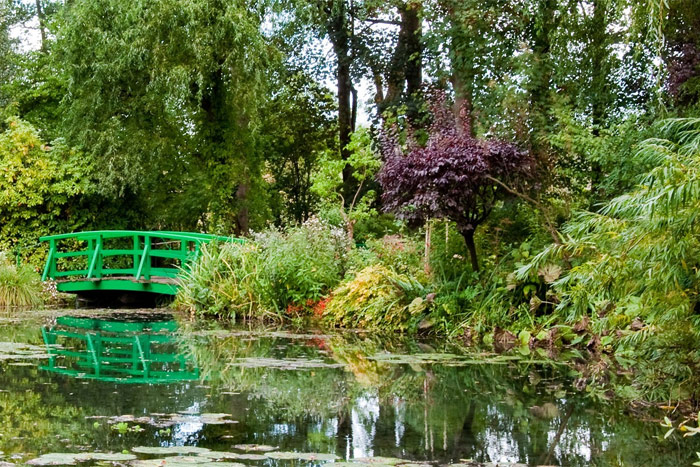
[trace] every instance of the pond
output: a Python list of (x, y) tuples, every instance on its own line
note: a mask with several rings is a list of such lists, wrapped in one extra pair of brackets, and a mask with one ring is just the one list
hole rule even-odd
[(488, 465), (691, 465), (699, 444), (694, 439), (663, 438), (665, 430), (655, 421), (629, 413), (627, 407), (574, 389), (571, 368), (537, 355), (503, 354), (463, 350), (440, 341), (380, 337), (370, 334), (221, 325), (214, 322), (196, 326), (167, 312), (66, 310), (7, 314), (0, 316), (0, 465), (184, 465), (243, 466), (356, 465)]

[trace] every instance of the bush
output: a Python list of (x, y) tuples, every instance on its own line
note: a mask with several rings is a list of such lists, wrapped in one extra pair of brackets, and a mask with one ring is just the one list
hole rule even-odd
[(0, 254), (0, 307), (34, 307), (39, 306), (43, 303), (42, 294), (42, 285), (39, 276), (28, 266), (21, 266), (17, 267), (4, 259)]
[(341, 281), (347, 268), (349, 244), (345, 232), (339, 228), (333, 228), (315, 218), (312, 218), (301, 226), (284, 231), (271, 230), (255, 237), (259, 247), (259, 279), (262, 293), (269, 304), (278, 309), (287, 309), (290, 305), (303, 304), (310, 300), (317, 301)]
[(361, 328), (391, 330), (401, 330), (414, 329), (422, 318), (427, 307), (423, 297), (427, 291), (422, 282), (415, 277), (397, 273), (381, 265), (374, 265), (361, 270), (355, 278), (341, 285), (333, 291), (331, 300), (325, 308), (324, 319), (333, 325), (351, 328)]
[(298, 312), (309, 303), (316, 302), (340, 282), (348, 265), (348, 245), (345, 233), (315, 219), (311, 219), (301, 226), (282, 231), (271, 229), (255, 236), (255, 240), (244, 245), (230, 244), (204, 246), (200, 260), (191, 269), (183, 274), (182, 285), (177, 297), (176, 306), (194, 313), (212, 314), (234, 318), (239, 315), (250, 317), (273, 313), (279, 316), (288, 311)]
[(250, 244), (243, 245), (235, 244), (214, 244), (202, 246), (200, 259), (187, 271), (181, 275), (181, 285), (176, 298), (175, 307), (192, 313), (217, 315), (234, 319), (239, 315), (250, 317), (256, 314), (261, 304), (261, 298), (258, 292), (258, 257), (257, 246)]

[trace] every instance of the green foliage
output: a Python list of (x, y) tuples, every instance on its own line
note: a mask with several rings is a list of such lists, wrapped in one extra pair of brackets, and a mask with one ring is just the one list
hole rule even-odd
[(310, 190), (313, 182), (312, 175), (317, 168), (320, 155), (338, 145), (335, 141), (335, 123), (332, 114), (335, 108), (331, 91), (317, 83), (306, 73), (292, 70), (280, 72), (275, 81), (279, 88), (263, 110), (263, 140), (266, 162), (266, 169), (271, 177), (270, 189), (275, 217), (280, 222), (303, 222), (310, 216), (318, 201)]
[(332, 297), (324, 312), (324, 319), (331, 324), (351, 328), (381, 329), (387, 331), (403, 331), (415, 328), (423, 316), (426, 309), (426, 303), (423, 297), (426, 293), (426, 287), (419, 278), (397, 273), (381, 265), (373, 265), (362, 270), (351, 280), (341, 285), (332, 292)]
[(17, 266), (11, 263), (9, 258), (0, 253), (0, 307), (38, 307), (43, 303), (42, 292), (42, 286), (39, 275), (30, 267), (26, 265), (21, 266)]
[[(381, 165), (381, 161), (373, 147), (371, 137), (368, 129), (364, 128), (353, 133), (351, 141), (347, 148), (350, 153), (348, 160), (343, 160), (328, 153), (319, 161), (319, 171), (315, 174), (311, 190), (320, 198), (322, 203), (336, 208), (343, 220), (351, 238), (354, 238), (354, 224), (368, 222), (377, 217), (378, 213), (374, 205), (376, 194), (371, 187), (372, 182)], [(350, 168), (351, 175), (358, 184), (351, 200), (343, 197), (343, 173), (346, 166)]]
[(266, 300), (277, 309), (287, 309), (291, 304), (304, 305), (308, 300), (317, 301), (340, 282), (346, 270), (347, 253), (350, 248), (347, 238), (342, 230), (332, 228), (314, 217), (301, 226), (282, 231), (270, 230), (255, 237), (260, 249), (259, 262), (261, 266), (261, 277), (264, 283)]
[(262, 226), (266, 215), (263, 203), (264, 190), (260, 180), (262, 165), (258, 134), (260, 123), (258, 111), (264, 101), (270, 60), (274, 58), (274, 48), (268, 48), (260, 29), (262, 18), (247, 2), (223, 3), (212, 0), (190, 1), (124, 2), (112, 0), (70, 3), (63, 10), (64, 25), (58, 33), (57, 46), (69, 74), (69, 86), (65, 104), (66, 134), (95, 164), (96, 190), (111, 196), (138, 195), (147, 208), (150, 222), (166, 223), (179, 229), (203, 223), (213, 230), (247, 232), (249, 221)]
[(659, 130), (663, 137), (643, 141), (634, 157), (634, 162), (655, 167), (641, 181), (636, 189), (607, 203), (599, 213), (580, 212), (565, 227), (566, 242), (546, 249), (517, 271), (521, 279), (531, 278), (552, 263), (569, 263), (572, 267), (566, 274), (552, 281), (552, 290), (556, 292), (558, 303), (553, 311), (569, 324), (588, 316), (594, 321), (593, 328), (599, 332), (618, 331), (620, 351), (633, 349), (646, 355), (642, 371), (649, 386), (664, 384), (666, 392), (670, 391), (669, 385), (683, 381), (687, 384), (672, 391), (676, 397), (685, 390), (693, 390), (691, 376), (697, 374), (697, 365), (700, 360), (695, 343), (700, 336), (700, 321), (696, 312), (700, 283), (697, 272), (700, 268), (700, 225), (697, 221), (697, 213), (700, 208), (700, 119), (670, 119), (661, 124)]
[(31, 253), (37, 242), (39, 236), (77, 228), (91, 216), (90, 210), (74, 211), (80, 201), (80, 197), (88, 191), (87, 168), (81, 157), (70, 151), (58, 141), (52, 148), (41, 141), (35, 127), (15, 117), (7, 120), (5, 129), (0, 135), (0, 226), (0, 248), (7, 250), (15, 250), (19, 247), (29, 248)]
[(176, 306), (194, 313), (224, 316), (234, 319), (238, 316), (249, 318), (271, 316), (281, 317), (288, 312), (299, 312), (310, 303), (317, 301), (340, 282), (345, 272), (349, 247), (344, 233), (313, 218), (301, 226), (282, 231), (271, 229), (257, 235), (254, 240), (244, 245), (228, 244), (202, 247), (201, 259), (190, 270), (183, 273), (183, 283), (176, 300)]

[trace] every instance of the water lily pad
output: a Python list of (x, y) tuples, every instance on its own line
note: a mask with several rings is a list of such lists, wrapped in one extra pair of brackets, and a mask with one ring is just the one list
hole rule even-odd
[(235, 449), (246, 451), (267, 452), (274, 451), (279, 448), (275, 446), (256, 444), (238, 444), (233, 446), (234, 450)]
[(392, 465), (396, 465), (408, 462), (403, 459), (388, 457), (384, 457), (378, 456), (376, 457), (368, 457), (358, 458), (352, 459), (353, 462), (365, 464), (373, 464)]
[(165, 465), (179, 465), (183, 464), (187, 465), (196, 464), (205, 464), (213, 462), (210, 459), (202, 457), (196, 456), (173, 456), (175, 457), (165, 458)]
[(98, 461), (121, 462), (135, 460), (138, 458), (135, 455), (126, 453), (91, 453), (90, 460)]
[(229, 365), (234, 367), (255, 368), (272, 368), (286, 370), (295, 370), (317, 368), (341, 368), (345, 365), (341, 363), (331, 363), (318, 359), (291, 358), (283, 359), (279, 359), (264, 357), (245, 357), (236, 360)]
[(45, 347), (23, 343), (9, 342), (0, 342), (0, 361), (5, 360), (41, 359), (49, 357)]
[(130, 465), (134, 467), (158, 467), (162, 466), (177, 467), (184, 467), (194, 465), (202, 466), (235, 467), (244, 467), (243, 464), (223, 462), (215, 462), (208, 458), (195, 456), (176, 456), (159, 459), (138, 460), (131, 463)]
[(320, 453), (312, 453), (290, 452), (269, 452), (265, 455), (269, 458), (279, 460), (292, 460), (315, 461), (332, 461), (340, 458), (334, 454)]
[(204, 453), (200, 454), (200, 456), (207, 457), (211, 459), (229, 459), (246, 460), (257, 461), (269, 459), (265, 456), (260, 454), (244, 453), (227, 452), (217, 451), (210, 451), (212, 452)]
[(52, 465), (73, 465), (79, 462), (92, 461), (101, 461), (120, 462), (133, 460), (137, 457), (131, 454), (113, 453), (92, 453), (87, 452), (83, 453), (51, 453), (45, 454), (35, 459), (29, 460), (26, 464), (43, 466)]
[(159, 446), (153, 447), (141, 446), (132, 448), (133, 452), (144, 454), (161, 455), (170, 455), (193, 454), (200, 454), (210, 452), (210, 449), (193, 446), (171, 446), (165, 447)]

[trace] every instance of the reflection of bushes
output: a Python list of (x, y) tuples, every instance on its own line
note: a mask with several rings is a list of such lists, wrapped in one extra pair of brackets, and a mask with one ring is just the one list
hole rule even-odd
[(381, 265), (374, 265), (361, 270), (354, 279), (338, 287), (333, 293), (333, 299), (328, 303), (324, 314), (328, 322), (341, 326), (356, 328), (367, 328), (397, 330), (404, 330), (415, 325), (422, 315), (426, 308), (425, 302), (421, 297), (426, 292), (423, 284), (416, 278), (394, 272)]

